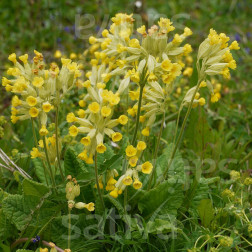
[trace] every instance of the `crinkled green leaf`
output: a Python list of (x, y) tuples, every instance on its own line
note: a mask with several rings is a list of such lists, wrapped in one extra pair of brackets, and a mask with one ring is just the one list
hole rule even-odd
[(44, 195), (49, 192), (49, 188), (42, 184), (31, 180), (25, 179), (22, 184), (23, 190), (24, 195), (31, 195), (39, 197), (45, 196)]
[(157, 217), (161, 218), (166, 218), (169, 216), (176, 216), (177, 210), (181, 205), (183, 200), (183, 190), (182, 185), (178, 183), (174, 184), (167, 182), (169, 181), (165, 181), (156, 187), (147, 192), (145, 192), (143, 197), (139, 200), (138, 207), (142, 213), (143, 217), (155, 219)]
[(209, 227), (214, 217), (214, 211), (211, 200), (209, 199), (202, 199), (197, 209), (203, 226), (205, 227)]

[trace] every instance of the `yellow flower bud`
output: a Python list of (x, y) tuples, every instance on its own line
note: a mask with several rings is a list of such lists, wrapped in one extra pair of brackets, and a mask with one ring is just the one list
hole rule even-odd
[(142, 172), (145, 174), (150, 174), (152, 172), (153, 166), (149, 161), (146, 162), (141, 165)]
[(44, 112), (48, 113), (49, 111), (50, 113), (50, 109), (51, 110), (53, 106), (48, 102), (44, 102), (46, 103), (43, 103), (42, 107)]
[(118, 132), (116, 132), (112, 134), (112, 140), (113, 142), (117, 142), (121, 140), (122, 138), (122, 134)]
[(26, 101), (28, 104), (28, 105), (32, 107), (36, 105), (37, 103), (37, 99), (36, 98), (32, 96), (28, 96), (26, 99)]
[(45, 136), (49, 133), (48, 130), (47, 130), (45, 125), (42, 125), (41, 130), (40, 128), (39, 133), (41, 136)]
[(100, 105), (96, 102), (92, 102), (88, 107), (91, 112), (95, 114), (99, 112), (100, 108)]
[(44, 79), (41, 77), (36, 77), (38, 76), (34, 77), (33, 82), (32, 80), (32, 84), (36, 87), (41, 88), (42, 87), (44, 83)]
[(78, 129), (76, 126), (72, 125), (69, 129), (69, 134), (74, 137), (77, 136), (79, 130)]
[(96, 150), (98, 153), (104, 153), (106, 150), (106, 146), (102, 143), (101, 143), (97, 145)]
[(34, 118), (38, 116), (39, 112), (39, 111), (36, 107), (32, 107), (29, 111), (30, 116)]
[(137, 151), (138, 150), (131, 145), (129, 145), (128, 147), (127, 145), (126, 151), (125, 149), (126, 154), (128, 157), (132, 157), (136, 155)]

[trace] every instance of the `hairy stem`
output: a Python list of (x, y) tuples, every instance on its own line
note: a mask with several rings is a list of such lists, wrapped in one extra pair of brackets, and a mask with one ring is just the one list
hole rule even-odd
[(150, 190), (151, 189), (152, 181), (154, 177), (156, 165), (156, 161), (159, 147), (160, 143), (160, 141), (162, 134), (165, 118), (165, 113), (163, 113), (160, 129), (158, 136), (157, 143), (154, 154), (153, 168), (150, 178), (148, 186), (148, 190)]
[(132, 141), (132, 145), (134, 146), (136, 142), (136, 139), (139, 125), (139, 121), (140, 117), (141, 107), (143, 92), (144, 85), (140, 85), (140, 90), (138, 103), (138, 107), (136, 120), (136, 124), (134, 133)]
[[(36, 134), (34, 123), (34, 119), (31, 119), (32, 124), (32, 128), (34, 141), (36, 148), (38, 148), (38, 143), (37, 139)], [(49, 185), (47, 175), (46, 170), (48, 171), (47, 167), (45, 165), (44, 160), (40, 159), (42, 160), (43, 169), (46, 182), (47, 186)]]
[(95, 170), (96, 182), (98, 193), (103, 209), (104, 211), (105, 209), (105, 207), (101, 192), (99, 184), (98, 172), (97, 159), (97, 152), (95, 152), (95, 158), (94, 156), (95, 160)]
[(58, 120), (59, 110), (57, 105), (56, 107), (56, 112), (55, 125), (56, 141), (56, 149), (58, 164), (61, 176), (63, 181), (64, 181), (64, 177), (63, 172), (61, 167), (60, 158), (59, 147), (58, 132)]
[(71, 210), (69, 207), (68, 216), (68, 249), (70, 249), (71, 237)]
[(47, 162), (48, 163), (49, 171), (51, 177), (52, 183), (54, 188), (56, 189), (55, 179), (54, 178), (52, 169), (49, 158), (48, 153), (46, 142), (46, 139), (44, 135), (43, 137), (43, 141), (45, 153)]
[(178, 147), (180, 143), (181, 139), (183, 135), (187, 120), (191, 111), (193, 103), (195, 96), (198, 91), (200, 84), (201, 79), (199, 79), (195, 90), (192, 97), (191, 101), (188, 108), (184, 119), (182, 125), (178, 138), (172, 152), (171, 157), (167, 166), (167, 167), (164, 172), (161, 178), (159, 179), (158, 184), (162, 182), (165, 179), (167, 179), (168, 171), (172, 163)]

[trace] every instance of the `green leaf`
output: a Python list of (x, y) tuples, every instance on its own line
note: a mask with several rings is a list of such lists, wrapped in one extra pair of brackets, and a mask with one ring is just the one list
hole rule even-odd
[(213, 220), (214, 216), (214, 211), (211, 200), (209, 199), (202, 199), (198, 207), (198, 212), (203, 226), (205, 227), (209, 227), (212, 220)]
[(160, 234), (178, 230), (177, 229), (176, 227), (171, 221), (160, 219), (156, 219), (153, 221), (149, 221), (147, 224), (147, 232), (149, 233)]
[[(177, 151), (174, 158), (172, 163), (168, 171), (168, 181), (171, 183), (180, 183), (184, 184), (186, 179), (185, 174), (185, 166), (181, 155), (179, 151)], [(164, 150), (162, 155), (158, 157), (156, 164), (157, 177), (162, 176), (162, 175), (164, 171), (167, 166), (172, 154), (173, 146), (172, 144), (169, 144)]]
[(16, 229), (15, 228), (11, 223), (6, 217), (5, 214), (4, 214), (2, 209), (0, 209), (0, 240), (5, 240), (10, 237), (11, 237), (16, 233)]
[(46, 186), (42, 184), (31, 180), (25, 179), (22, 184), (23, 190), (24, 195), (30, 195), (40, 197), (44, 196), (45, 194), (49, 192), (49, 190)]
[[(45, 177), (43, 164), (41, 160), (37, 158), (36, 159), (32, 159), (32, 162), (34, 166), (36, 176), (37, 176), (40, 182), (46, 185), (46, 179)], [(51, 182), (49, 178), (48, 179), (48, 183), (50, 184)]]
[(116, 169), (121, 166), (121, 164), (123, 157), (122, 155), (115, 155), (113, 156), (109, 159), (107, 160), (99, 166), (99, 172), (101, 173), (107, 170), (111, 170)]
[(81, 175), (83, 175), (80, 177), (86, 177), (87, 181), (88, 179), (89, 174), (85, 164), (82, 160), (78, 158), (77, 153), (74, 149), (70, 148), (68, 148), (65, 154), (64, 161), (65, 175), (71, 175), (76, 178)]
[(182, 185), (178, 183), (174, 184), (167, 181), (165, 181), (153, 189), (147, 192), (145, 192), (143, 197), (139, 200), (138, 207), (139, 209), (142, 213), (143, 217), (147, 218), (151, 218), (155, 219), (157, 215), (160, 218), (167, 218), (167, 216), (176, 216), (177, 213), (177, 209), (181, 206), (183, 199), (183, 192)]
[(39, 198), (30, 197), (26, 197), (26, 199), (24, 202), (24, 196), (20, 195), (10, 195), (4, 199), (2, 203), (2, 208), (4, 213), (9, 220), (11, 220), (19, 230), (22, 230), (25, 226), (30, 221), (32, 217), (31, 215), (32, 211), (36, 206), (39, 202)]

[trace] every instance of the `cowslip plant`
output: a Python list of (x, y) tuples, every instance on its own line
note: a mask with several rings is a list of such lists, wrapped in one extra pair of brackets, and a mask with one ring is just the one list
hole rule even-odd
[[(106, 219), (113, 213), (109, 210), (115, 206), (122, 219), (136, 235), (149, 238), (153, 235), (174, 230), (188, 238), (179, 225), (175, 228), (173, 224), (175, 219), (179, 221), (178, 213), (186, 196), (183, 192), (185, 172), (178, 161), (180, 154), (178, 150), (191, 110), (206, 105), (205, 88), (209, 90), (211, 103), (216, 103), (220, 98), (221, 84), (211, 78), (216, 74), (230, 79), (229, 69), (236, 69), (236, 64), (230, 50), (238, 50), (240, 45), (235, 41), (228, 45), (230, 38), (223, 33), (218, 34), (211, 28), (209, 35), (199, 46), (196, 64), (198, 79), (191, 88), (186, 89), (181, 79), (192, 75), (191, 45), (183, 42), (193, 33), (187, 26), (181, 34), (175, 33), (175, 28), (170, 19), (162, 18), (148, 30), (144, 25), (134, 30), (134, 20), (132, 15), (119, 13), (111, 19), (112, 23), (109, 29), (103, 30), (101, 39), (91, 36), (89, 40), (91, 46), (83, 55), (91, 58), (83, 75), (73, 55), (69, 59), (61, 58), (61, 67), (52, 62), (48, 68), (43, 59), (43, 55), (35, 50), (35, 56), (30, 63), (27, 54), (17, 57), (14, 52), (8, 59), (15, 65), (6, 71), (10, 78), (3, 77), (2, 84), (8, 92), (13, 92), (11, 112), (11, 120), (14, 124), (26, 120), (31, 120), (35, 145), (30, 152), (35, 165), (38, 159), (45, 173), (39, 184), (33, 180), (23, 179), (22, 188), (23, 195), (3, 195), (3, 213), (6, 219), (22, 232), (20, 238), (27, 232), (32, 237), (37, 230), (40, 236), (49, 225), (55, 228), (60, 220), (65, 224), (63, 217), (67, 216), (67, 243), (54, 236), (57, 242), (70, 250), (75, 244), (70, 245), (74, 216), (79, 213), (81, 226), (88, 224), (81, 218), (89, 212), (103, 215), (100, 224), (106, 232)], [(221, 230), (210, 234), (202, 234), (188, 251), (199, 251), (211, 242), (210, 251), (218, 251), (219, 247), (232, 247), (235, 241)], [(167, 146), (162, 155), (160, 149), (163, 131), (170, 115), (175, 107), (178, 115), (176, 129), (173, 134), (174, 143)], [(20, 224), (20, 220), (16, 217), (12, 220), (7, 208), (16, 200), (21, 205), (28, 197), (33, 208), (32, 213), (25, 212), (28, 221)], [(45, 203), (55, 209), (51, 217), (44, 222), (32, 223), (34, 213), (43, 209)], [(77, 87), (80, 93), (78, 102), (71, 101), (72, 107), (64, 108), (64, 101), (71, 89), (77, 98)], [(244, 186), (251, 186), (251, 177), (241, 180), (240, 173), (233, 171), (230, 175), (232, 181), (238, 181)], [(251, 237), (251, 225), (245, 212), (238, 214), (234, 206), (233, 213), (248, 225), (248, 232)], [(127, 205), (132, 205), (131, 213), (141, 217), (142, 226), (127, 217)], [(208, 201), (202, 201), (198, 210), (200, 217), (204, 216), (206, 209), (211, 208)], [(222, 193), (222, 198), (235, 199), (235, 193), (227, 187)], [(212, 232), (211, 222), (202, 221), (204, 228), (200, 232)], [(217, 181), (203, 178), (198, 184), (203, 187)], [(180, 130), (178, 124), (183, 107), (187, 108)], [(155, 129), (157, 133), (156, 145), (151, 144), (151, 138)], [(72, 146), (66, 146), (65, 138), (72, 139)], [(35, 229), (34, 233), (30, 233), (26, 230), (30, 224)], [(59, 111), (65, 114), (60, 120), (65, 122), (59, 125)], [(57, 51), (54, 56), (59, 59), (62, 55)], [(180, 211), (182, 218), (188, 209)], [(51, 251), (55, 251), (55, 245), (50, 244)], [(184, 99), (178, 99), (181, 93), (185, 94)], [(173, 165), (174, 159), (177, 163), (175, 169)], [(122, 222), (115, 220), (119, 227)], [(33, 202), (28, 196), (35, 197)], [(44, 247), (39, 251), (48, 251)], [(123, 233), (124, 229), (117, 228)], [(62, 180), (57, 179), (61, 175)]]

